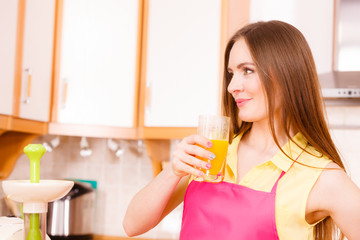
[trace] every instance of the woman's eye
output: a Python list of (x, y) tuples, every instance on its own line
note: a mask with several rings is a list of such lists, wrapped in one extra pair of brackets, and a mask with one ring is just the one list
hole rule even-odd
[(243, 70), (244, 75), (247, 75), (253, 73), (253, 70), (249, 68), (246, 68), (246, 66)]

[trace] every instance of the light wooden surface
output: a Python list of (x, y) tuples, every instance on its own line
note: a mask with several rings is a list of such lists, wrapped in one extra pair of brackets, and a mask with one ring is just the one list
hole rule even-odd
[(59, 90), (58, 90), (60, 82), (59, 78), (60, 76), (60, 60), (61, 46), (62, 24), (63, 0), (59, 0), (57, 1), (56, 2), (55, 21), (54, 36), (54, 44), (53, 67), (53, 82), (51, 92), (52, 92), (51, 105), (52, 105), (50, 113), (50, 121), (56, 121), (58, 112), (58, 104), (60, 98), (59, 94)]
[(25, 0), (19, 0), (18, 11), (17, 35), (16, 43), (15, 64), (15, 71), (14, 90), (13, 111), (13, 115), (17, 117), (18, 117), (20, 113), (20, 109), (21, 87), (22, 72), (23, 50), (24, 29), (25, 23)]
[(139, 109), (142, 109), (141, 105), (140, 107), (141, 102), (140, 100), (143, 93), (142, 90), (141, 86), (142, 73), (141, 71), (143, 62), (144, 62), (143, 57), (143, 37), (144, 31), (143, 29), (145, 25), (144, 24), (144, 1), (142, 0), (138, 0), (139, 7), (138, 14), (139, 15), (138, 22), (137, 43), (136, 64), (136, 70), (135, 91), (136, 91), (134, 95), (134, 121), (133, 126), (135, 127), (139, 127), (139, 119), (140, 121), (139, 113)]
[(12, 131), (23, 132), (27, 133), (38, 134), (43, 135), (48, 133), (48, 124), (47, 122), (43, 122), (31, 120), (23, 119), (14, 117), (14, 118), (11, 119), (11, 125), (10, 130)]
[(49, 124), (49, 129), (48, 133), (52, 135), (80, 136), (94, 137), (103, 138), (112, 138), (133, 139), (139, 139), (139, 132), (137, 128), (123, 128), (119, 127), (97, 126), (91, 125), (71, 124), (67, 124), (53, 122)]
[(181, 139), (189, 135), (194, 134), (197, 132), (197, 128), (193, 127), (147, 127), (143, 127), (143, 131), (141, 136), (145, 139)]
[(22, 132), (34, 134), (38, 134), (42, 135), (48, 133), (48, 124), (47, 122), (43, 122), (25, 119), (20, 118), (12, 116), (2, 115), (0, 115), (0, 133), (9, 131)]
[(5, 131), (10, 128), (11, 124), (11, 117), (6, 115), (0, 115), (0, 129), (3, 131)]
[(141, 24), (141, 41), (138, 41), (139, 45), (138, 46), (141, 50), (141, 55), (137, 62), (138, 82), (137, 80), (138, 86), (138, 92), (137, 109), (133, 109), (137, 112), (137, 127), (144, 127), (145, 116), (146, 96), (146, 73), (147, 41), (146, 41), (148, 34), (148, 23), (147, 25), (149, 3), (148, 0), (142, 0), (141, 7), (141, 16), (140, 20)]

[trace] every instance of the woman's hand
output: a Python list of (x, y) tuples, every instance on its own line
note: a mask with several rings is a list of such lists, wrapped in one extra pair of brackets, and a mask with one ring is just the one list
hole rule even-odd
[(181, 177), (185, 176), (189, 174), (196, 176), (202, 176), (204, 173), (198, 168), (205, 169), (210, 169), (211, 165), (210, 163), (199, 159), (196, 157), (200, 157), (211, 160), (215, 158), (214, 154), (206, 149), (211, 147), (212, 145), (210, 140), (200, 135), (196, 134), (195, 135), (191, 135), (185, 138), (177, 145), (175, 150), (172, 155), (173, 159), (171, 163), (172, 172), (177, 176)]

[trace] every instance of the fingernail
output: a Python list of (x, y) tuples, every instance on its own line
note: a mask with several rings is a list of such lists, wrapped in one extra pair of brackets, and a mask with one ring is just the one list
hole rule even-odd
[(212, 142), (208, 142), (207, 145), (210, 149), (212, 146)]
[(206, 164), (206, 166), (209, 170), (211, 168), (211, 164), (207, 163), (209, 164)]
[(215, 154), (211, 153), (209, 156), (209, 160), (210, 158), (211, 160), (215, 159)]
[(202, 172), (201, 172), (199, 173), (199, 177), (201, 177), (205, 174)]

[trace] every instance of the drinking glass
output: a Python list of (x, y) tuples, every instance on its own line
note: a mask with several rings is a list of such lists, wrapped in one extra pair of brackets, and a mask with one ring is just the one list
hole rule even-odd
[(230, 118), (225, 116), (213, 115), (199, 115), (198, 134), (203, 136), (209, 139), (212, 143), (212, 147), (206, 149), (215, 154), (215, 159), (211, 160), (206, 158), (198, 157), (198, 158), (211, 164), (211, 169), (201, 169), (204, 174), (202, 177), (196, 177), (195, 179), (196, 181), (217, 182), (222, 182), (224, 177), (224, 173), (227, 154), (229, 141)]

